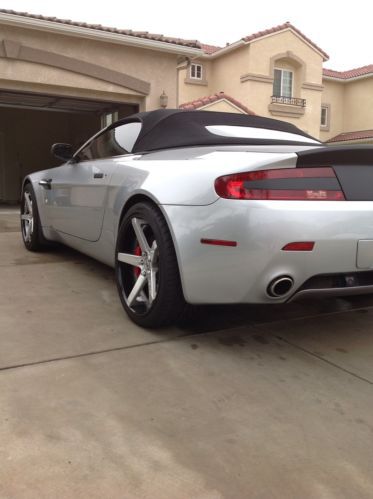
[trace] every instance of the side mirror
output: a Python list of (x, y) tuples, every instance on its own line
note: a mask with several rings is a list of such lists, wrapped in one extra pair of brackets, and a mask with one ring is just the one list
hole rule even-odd
[(58, 159), (65, 161), (68, 161), (72, 159), (74, 152), (72, 147), (70, 144), (62, 143), (56, 143), (52, 145), (51, 150), (52, 155)]

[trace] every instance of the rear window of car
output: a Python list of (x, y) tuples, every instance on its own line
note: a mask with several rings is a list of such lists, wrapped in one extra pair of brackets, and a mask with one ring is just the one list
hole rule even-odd
[(209, 133), (224, 137), (237, 138), (277, 140), (286, 141), (307, 143), (320, 144), (320, 142), (316, 140), (300, 135), (295, 134), (278, 130), (274, 130), (254, 127), (237, 126), (227, 125), (207, 125), (206, 128)]

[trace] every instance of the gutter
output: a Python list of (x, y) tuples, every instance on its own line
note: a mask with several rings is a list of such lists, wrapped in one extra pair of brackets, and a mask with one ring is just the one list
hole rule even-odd
[(179, 55), (183, 55), (191, 57), (199, 57), (204, 54), (202, 49), (184, 46), (166, 42), (146, 39), (128, 35), (97, 30), (92, 28), (76, 26), (39, 19), (19, 16), (20, 15), (0, 13), (0, 24), (4, 24), (12, 26), (62, 34), (63, 35), (74, 36), (82, 38), (108, 42), (123, 45), (170, 53)]

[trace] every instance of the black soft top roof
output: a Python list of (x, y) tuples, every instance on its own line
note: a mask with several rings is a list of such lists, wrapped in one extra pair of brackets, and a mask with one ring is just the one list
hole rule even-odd
[[(258, 128), (286, 132), (313, 139), (313, 138), (295, 126), (289, 123), (264, 117), (233, 113), (172, 109), (166, 110), (162, 109), (148, 112), (138, 113), (119, 121), (123, 123), (134, 122), (138, 121), (142, 123), (142, 128), (133, 148), (132, 153), (187, 146), (247, 144), (251, 145), (270, 144), (295, 144), (290, 140), (230, 137), (219, 136), (209, 132), (205, 127), (211, 125), (226, 125)], [(117, 122), (112, 126), (117, 126)], [(300, 141), (295, 142), (300, 145)]]

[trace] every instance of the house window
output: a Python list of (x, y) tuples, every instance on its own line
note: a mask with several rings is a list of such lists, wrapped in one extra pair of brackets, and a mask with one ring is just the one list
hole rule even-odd
[(321, 127), (327, 127), (328, 125), (328, 118), (329, 120), (328, 111), (328, 106), (322, 106), (321, 109), (321, 121), (320, 123)]
[(273, 95), (276, 97), (292, 97), (293, 91), (293, 72), (288, 70), (280, 69), (274, 69), (274, 76)]
[(190, 67), (190, 78), (193, 79), (197, 79), (201, 80), (202, 78), (202, 65), (198, 64), (192, 63)]

